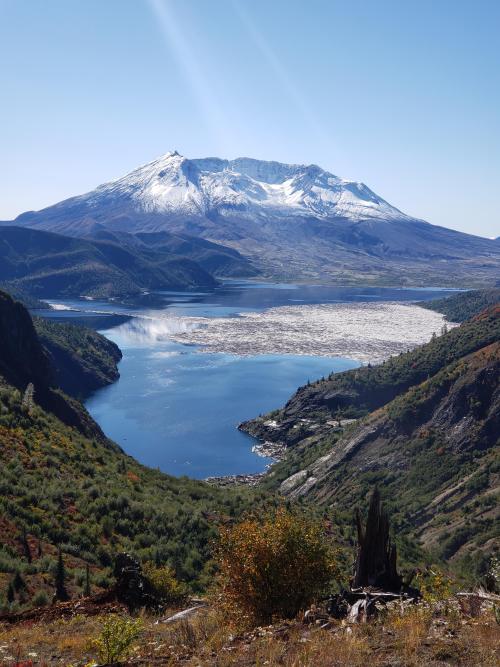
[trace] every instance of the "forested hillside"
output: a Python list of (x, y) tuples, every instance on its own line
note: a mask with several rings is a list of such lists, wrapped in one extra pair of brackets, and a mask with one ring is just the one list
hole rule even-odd
[(500, 288), (490, 288), (492, 289), (473, 290), (466, 292), (461, 292), (455, 295), (430, 301), (422, 302), (418, 304), (422, 307), (437, 311), (445, 315), (447, 320), (451, 322), (462, 322), (474, 316), (483, 310), (500, 302)]
[(234, 250), (205, 241), (187, 237), (177, 237), (167, 234), (137, 237), (132, 235), (104, 232), (89, 238), (73, 238), (53, 233), (12, 226), (0, 226), (0, 284), (24, 298), (25, 303), (34, 298), (89, 295), (100, 298), (134, 296), (153, 289), (212, 288), (218, 283), (213, 275), (253, 275), (255, 271), (250, 264)]
[(77, 325), (57, 322), (37, 317), (33, 320), (38, 337), (44, 348), (48, 352), (56, 383), (65, 392), (76, 397), (83, 398), (96, 389), (116, 381), (119, 377), (117, 364), (122, 358), (121, 352), (117, 345), (92, 329)]
[(415, 540), (439, 558), (455, 560), (466, 571), (472, 564), (479, 570), (496, 547), (499, 484), (498, 449), (500, 442), (500, 308), (497, 304), (415, 350), (390, 359), (382, 364), (341, 373), (300, 388), (284, 408), (242, 425), (243, 429), (264, 440), (279, 443), (285, 447), (284, 459), (274, 467), (263, 483), (264, 488), (277, 489), (287, 497), (308, 499), (321, 507), (333, 509), (341, 515), (347, 512), (377, 484), (394, 516), (398, 532)]

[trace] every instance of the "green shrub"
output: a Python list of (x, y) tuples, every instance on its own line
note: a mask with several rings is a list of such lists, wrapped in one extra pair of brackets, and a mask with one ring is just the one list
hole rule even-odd
[(170, 566), (156, 566), (151, 563), (146, 563), (143, 568), (143, 572), (157, 593), (166, 603), (171, 605), (180, 604), (187, 598), (187, 590), (185, 586), (176, 579), (175, 572)]
[(47, 593), (43, 590), (41, 590), (37, 592), (33, 598), (32, 602), (34, 607), (46, 606), (49, 602)]
[(141, 619), (133, 620), (118, 616), (112, 616), (103, 621), (101, 633), (93, 642), (93, 644), (97, 650), (100, 662), (106, 664), (119, 662), (122, 659), (127, 658), (134, 643), (138, 638), (142, 629), (142, 623)]

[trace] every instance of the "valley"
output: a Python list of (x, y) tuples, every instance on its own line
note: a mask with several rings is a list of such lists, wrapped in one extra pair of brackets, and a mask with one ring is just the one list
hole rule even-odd
[(172, 474), (201, 478), (262, 472), (271, 460), (252, 452), (252, 442), (236, 428), (240, 422), (279, 406), (300, 384), (331, 373), (378, 361), (426, 341), (443, 326), (443, 316), (408, 304), (409, 299), (431, 298), (446, 291), (337, 288), (235, 281), (226, 281), (222, 286), (207, 292), (164, 292), (156, 295), (159, 302), (156, 308), (125, 306), (112, 302), (72, 300), (57, 303), (58, 310), (44, 311), (55, 321), (77, 321), (92, 314), (106, 318), (108, 312), (130, 317), (129, 321), (111, 328), (104, 323), (98, 328), (123, 351), (119, 381), (88, 396), (85, 405), (105, 433), (141, 462)]
[[(473, 315), (460, 326), (447, 325), (432, 297), (444, 295), (440, 290), (397, 290), (315, 287), (231, 282), (210, 292), (162, 292), (163, 309), (135, 308), (111, 301), (73, 300), (55, 303), (52, 319), (31, 321), (25, 308), (3, 295), (0, 321), (8, 333), (9, 347), (0, 353), (0, 457), (3, 462), (0, 582), (11, 589), (15, 571), (23, 584), (7, 607), (12, 611), (42, 604), (37, 617), (44, 628), (52, 622), (44, 616), (59, 552), (63, 544), (67, 588), (71, 597), (79, 596), (87, 578), (98, 597), (112, 589), (114, 557), (118, 550), (131, 550), (143, 563), (173, 563), (170, 575), (191, 594), (210, 590), (213, 578), (212, 543), (221, 529), (251, 511), (266, 517), (286, 500), (298, 504), (313, 522), (320, 514), (336, 535), (343, 578), (349, 577), (349, 554), (355, 542), (352, 526), (353, 507), (379, 483), (393, 519), (401, 562), (408, 568), (430, 558), (452, 570), (461, 580), (475, 581), (486, 573), (496, 542), (498, 475), (498, 306), (476, 312), (492, 295), (453, 294), (454, 311)], [(329, 294), (333, 310), (331, 341), (342, 334), (338, 321), (343, 318), (351, 328), (353, 318), (380, 313), (379, 336), (365, 324), (360, 328), (378, 341), (376, 354), (396, 353), (376, 364), (353, 361), (359, 340), (353, 337), (353, 360), (299, 355), (242, 355), (244, 385), (235, 384), (228, 353), (197, 350), (198, 345), (167, 340), (167, 329), (160, 325), (167, 311), (174, 318), (173, 338), (201, 318), (239, 320), (238, 313), (289, 313), (308, 293), (310, 304), (297, 307), (319, 309)], [(201, 389), (200, 394), (188, 394), (179, 424), (197, 424), (204, 401), (209, 419), (192, 438), (203, 445), (203, 433), (226, 414), (226, 429), (206, 444), (207, 460), (219, 477), (199, 468), (199, 477), (216, 477), (208, 483), (196, 480), (196, 465), (183, 469), (190, 473), (177, 478), (156, 469), (164, 437), (151, 450), (150, 468), (139, 463), (130, 454), (143, 460), (151, 433), (165, 434), (172, 415), (153, 396), (168, 397), (172, 365), (181, 360), (175, 393), (186, 398), (186, 390)], [(76, 399), (62, 392), (57, 383), (76, 396), (82, 389), (67, 384), (67, 370), (105, 386), (85, 400), (90, 414)], [(103, 415), (91, 400), (116, 390), (117, 422), (131, 441), (112, 442), (114, 423), (105, 424), (110, 402), (102, 401)], [(236, 431), (238, 391), (251, 420), (240, 424), (240, 429), (265, 442), (262, 452), (280, 459), (274, 462), (254, 456), (247, 436)], [(122, 350), (101, 335), (78, 326), (79, 318), (98, 327), (116, 317), (126, 318), (105, 332)], [(266, 473), (243, 472), (236, 438), (248, 460), (260, 461), (257, 471), (272, 462)], [(295, 365), (299, 360), (309, 379), (282, 408), (278, 407), (301, 381)], [(410, 341), (406, 327), (397, 328), (402, 309), (408, 309), (415, 326)], [(189, 457), (189, 438), (174, 425), (173, 440)], [(218, 393), (213, 373), (214, 360), (222, 366), (223, 399)], [(269, 409), (270, 397), (278, 409), (256, 418), (252, 395), (262, 401), (261, 413)], [(221, 436), (226, 440), (229, 469), (218, 454)], [(414, 349), (402, 353), (400, 332)], [(144, 378), (147, 392), (142, 403), (138, 378)], [(136, 358), (136, 373), (129, 363), (142, 347), (146, 356)], [(186, 374), (186, 356), (195, 363), (193, 375)], [(411, 305), (425, 297), (430, 308)], [(275, 394), (269, 394), (269, 379), (276, 380)], [(147, 321), (153, 326), (136, 329), (136, 322)], [(57, 604), (46, 613), (66, 613)], [(157, 389), (150, 373), (160, 371)], [(29, 378), (35, 390), (24, 389)], [(165, 470), (177, 472), (167, 460)]]
[(500, 178), (498, 2), (349, 2), (114, 0), (19, 0), (0, 3), (1, 92), (0, 229), (0, 667), (367, 667), (500, 667), (500, 228), (497, 197)]

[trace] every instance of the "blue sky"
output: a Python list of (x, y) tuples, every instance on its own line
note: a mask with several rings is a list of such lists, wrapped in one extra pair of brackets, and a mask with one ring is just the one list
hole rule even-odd
[(5, 0), (0, 0), (0, 219), (8, 219), (25, 210), (36, 209), (90, 189), (174, 148), (186, 156), (252, 157), (290, 162), (315, 162), (338, 175), (363, 181), (385, 199), (408, 213), (435, 223), (486, 236), (500, 236), (498, 197), (500, 182), (500, 3), (496, 0), (364, 0)]

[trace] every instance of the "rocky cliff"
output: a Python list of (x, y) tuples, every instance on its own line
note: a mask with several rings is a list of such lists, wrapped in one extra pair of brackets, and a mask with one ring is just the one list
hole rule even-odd
[(23, 393), (30, 382), (34, 385), (35, 401), (44, 409), (56, 416), (67, 425), (74, 427), (90, 437), (104, 438), (102, 431), (79, 402), (64, 394), (57, 385), (57, 372), (51, 364), (49, 353), (44, 348), (38, 337), (30, 315), (24, 306), (13, 300), (6, 292), (0, 292), (0, 382), (14, 387)]

